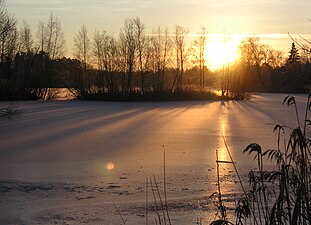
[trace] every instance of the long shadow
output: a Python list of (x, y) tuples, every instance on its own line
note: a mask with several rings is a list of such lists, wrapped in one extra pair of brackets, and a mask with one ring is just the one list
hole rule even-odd
[[(286, 105), (282, 105), (283, 97), (287, 95), (282, 96), (284, 95), (283, 94), (279, 94), (280, 97), (279, 100), (273, 99), (272, 98), (270, 102), (268, 98), (268, 96), (264, 106), (257, 105), (256, 102), (248, 101), (242, 103), (238, 102), (237, 103), (240, 107), (245, 113), (249, 113), (249, 109), (251, 109), (259, 113), (263, 116), (263, 115), (268, 117), (272, 120), (267, 121), (266, 124), (272, 122), (273, 124), (272, 125), (280, 124), (281, 125), (285, 125), (292, 129), (297, 126), (297, 123), (295, 119), (295, 112), (293, 107), (289, 107)], [(298, 105), (303, 108), (303, 104), (307, 102), (307, 98), (299, 98), (299, 101), (297, 101)], [(305, 111), (304, 110), (300, 112), (300, 114), (301, 118), (302, 118)], [(292, 118), (294, 120), (288, 120), (288, 118)]]
[[(24, 151), (27, 149), (29, 149), (42, 146), (47, 145), (55, 141), (60, 141), (69, 137), (70, 136), (74, 136), (78, 134), (89, 132), (91, 129), (95, 129), (101, 126), (107, 126), (116, 122), (120, 122), (121, 121), (129, 118), (135, 115), (138, 111), (131, 111), (127, 113), (118, 114), (118, 115), (110, 117), (96, 118), (89, 120), (85, 120), (89, 117), (71, 119), (69, 124), (62, 122), (58, 125), (63, 126), (65, 128), (60, 128), (56, 130), (51, 133), (45, 134), (45, 129), (49, 130), (49, 128), (52, 124), (47, 123), (42, 125), (42, 122), (37, 123), (43, 126), (36, 127), (36, 124), (30, 124), (35, 128), (34, 132), (31, 126), (26, 132), (33, 131), (33, 135), (24, 138), (22, 137), (16, 137), (22, 139), (21, 141), (17, 140), (19, 143), (13, 147)], [(2, 146), (2, 152), (8, 149)], [(14, 153), (11, 148), (10, 153)], [(68, 115), (69, 117), (73, 117), (73, 115)], [(81, 121), (85, 121), (83, 123), (81, 126)], [(37, 133), (41, 131), (42, 129), (42, 133)], [(55, 128), (55, 126), (52, 127)], [(14, 139), (14, 137), (11, 138)]]
[[(75, 115), (81, 113), (81, 111), (72, 114), (68, 114), (66, 117), (70, 118), (70, 125), (60, 131), (56, 131), (51, 134), (35, 136), (36, 134), (30, 138), (26, 138), (16, 145), (15, 143), (14, 149), (7, 149), (10, 147), (2, 148), (2, 157), (7, 156), (11, 156), (17, 153), (21, 153), (22, 154), (26, 153), (26, 150), (30, 150), (36, 148), (43, 147), (52, 143), (56, 141), (60, 141), (70, 137), (76, 136), (76, 135), (90, 132), (99, 128), (111, 125), (115, 123), (121, 123), (125, 120), (129, 120), (133, 117), (138, 115), (142, 113), (145, 114), (151, 112), (155, 110), (165, 110), (170, 109), (170, 111), (165, 114), (165, 117), (175, 113), (177, 114), (188, 109), (184, 106), (192, 107), (197, 104), (186, 104), (182, 103), (176, 109), (176, 107), (169, 105), (154, 106), (153, 104), (149, 105), (149, 104), (139, 108), (131, 111), (127, 113), (123, 113), (116, 116), (105, 116), (101, 118), (96, 117), (90, 120), (89, 118), (99, 114), (97, 112), (87, 116), (81, 117), (74, 119)], [(123, 127), (124, 133), (119, 130), (114, 131), (109, 133), (110, 138), (126, 134), (129, 130), (142, 129), (152, 129), (148, 124), (152, 124), (157, 123), (156, 117), (151, 119), (147, 117), (144, 120), (140, 121), (139, 126), (135, 123), (124, 129)], [(42, 118), (41, 121), (36, 123), (40, 126), (39, 130), (44, 129), (48, 129), (50, 125), (49, 123), (42, 125)], [(81, 123), (84, 119), (88, 119), (82, 125)], [(57, 120), (58, 118), (53, 117), (54, 120)], [(136, 104), (134, 104), (134, 108), (136, 108)], [(35, 127), (36, 125), (31, 124)], [(67, 120), (66, 124), (69, 122)]]

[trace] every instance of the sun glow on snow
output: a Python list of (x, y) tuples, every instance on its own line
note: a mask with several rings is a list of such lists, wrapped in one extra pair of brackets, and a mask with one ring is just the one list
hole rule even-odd
[(230, 36), (226, 37), (225, 35), (214, 35), (216, 36), (210, 38), (207, 43), (205, 55), (207, 63), (210, 69), (213, 71), (220, 69), (224, 66), (225, 66), (233, 62), (237, 59), (238, 55), (238, 47), (241, 41), (241, 39), (237, 36)]
[(221, 133), (219, 135), (219, 146), (221, 146), (218, 150), (218, 152), (219, 160), (226, 161), (230, 160), (228, 158), (228, 157), (226, 148), (222, 136), (226, 136), (227, 135), (227, 131), (228, 121), (227, 119), (222, 117), (220, 120), (220, 131)]

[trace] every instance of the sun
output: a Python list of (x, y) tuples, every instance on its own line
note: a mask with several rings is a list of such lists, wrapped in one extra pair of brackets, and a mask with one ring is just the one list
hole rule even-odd
[(238, 48), (240, 44), (241, 40), (239, 37), (235, 36), (231, 36), (227, 37), (224, 35), (215, 35), (215, 36), (209, 39), (206, 46), (205, 58), (210, 69), (213, 71), (220, 69), (236, 60), (238, 56)]

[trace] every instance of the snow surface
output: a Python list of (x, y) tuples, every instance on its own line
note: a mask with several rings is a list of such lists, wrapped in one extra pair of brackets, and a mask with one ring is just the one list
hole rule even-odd
[[(223, 134), (241, 174), (245, 180), (248, 171), (256, 166), (252, 156), (241, 153), (249, 143), (257, 142), (265, 149), (276, 147), (276, 134), (272, 133), (275, 124), (286, 125), (292, 128), (297, 127), (294, 107), (282, 105), (285, 94), (256, 94), (248, 101), (236, 101), (138, 102), (59, 101), (41, 101), (13, 102), (23, 113), (12, 120), (0, 120), (0, 224), (123, 224), (114, 205), (127, 221), (126, 225), (137, 224), (145, 224), (145, 183), (154, 173), (161, 190), (163, 186), (163, 151), (166, 151), (166, 175), (170, 214), (173, 224), (194, 224), (198, 217), (202, 218), (203, 224), (212, 221), (216, 209), (209, 197), (216, 189), (215, 152), (218, 148), (220, 160), (229, 160), (222, 136)], [(222, 187), (228, 205), (233, 205), (236, 194), (241, 191), (234, 170), (230, 164), (221, 165)], [(307, 95), (296, 95), (297, 104), (303, 119)], [(0, 108), (8, 106), (10, 102), (0, 102)], [(154, 222), (154, 216), (150, 211), (149, 220)], [(153, 203), (151, 194), (148, 202)], [(266, 162), (267, 167), (271, 167), (270, 162)]]

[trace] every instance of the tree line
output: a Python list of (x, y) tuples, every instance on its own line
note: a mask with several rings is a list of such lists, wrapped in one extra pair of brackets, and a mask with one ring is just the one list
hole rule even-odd
[(54, 87), (58, 82), (56, 65), (58, 60), (63, 57), (65, 44), (64, 32), (61, 27), (61, 23), (59, 19), (51, 14), (47, 22), (39, 22), (37, 32), (34, 38), (29, 25), (25, 21), (18, 29), (16, 19), (8, 12), (5, 6), (4, 0), (0, 0), (0, 82), (0, 99), (46, 99), (48, 96), (48, 87)]
[[(207, 69), (204, 58), (206, 42), (206, 33), (203, 27), (198, 39), (194, 41), (191, 47), (187, 39), (188, 30), (180, 26), (176, 26), (172, 35), (168, 29), (159, 27), (151, 32), (147, 34), (145, 26), (139, 18), (126, 19), (118, 37), (113, 36), (105, 31), (95, 31), (93, 36), (89, 35), (87, 28), (84, 24), (74, 37), (74, 57), (80, 64), (80, 68), (74, 76), (68, 75), (67, 80), (72, 86), (74, 91), (78, 92), (78, 96), (89, 97), (93, 98), (97, 96), (102, 97), (106, 96), (121, 98), (126, 98), (132, 96), (181, 92), (192, 89), (203, 89), (205, 85), (205, 78)], [(193, 75), (185, 79), (185, 72), (190, 62), (193, 68), (194, 67), (198, 75)]]
[(159, 27), (148, 33), (144, 24), (139, 18), (130, 18), (125, 20), (124, 25), (117, 37), (105, 31), (96, 31), (91, 36), (86, 26), (82, 25), (74, 38), (73, 58), (64, 57), (65, 39), (60, 20), (51, 13), (47, 21), (39, 21), (37, 31), (33, 34), (29, 25), (25, 22), (18, 27), (16, 19), (6, 9), (4, 0), (0, 0), (0, 99), (4, 100), (15, 99), (48, 99), (54, 97), (51, 88), (66, 87), (78, 98), (119, 99), (123, 100), (145, 96), (169, 96), (181, 94), (181, 99), (187, 93), (204, 96), (208, 92), (208, 98), (212, 96), (208, 90), (212, 88), (221, 88), (221, 96), (228, 98), (244, 98), (246, 91), (290, 91), (295, 89), (310, 80), (310, 52), (304, 51), (301, 56), (294, 43), (288, 59), (284, 59), (284, 54), (265, 44), (261, 44), (259, 38), (249, 38), (241, 42), (240, 49), (241, 55), (237, 62), (225, 65), (220, 70), (213, 72), (208, 69), (208, 63), (205, 56), (206, 52), (207, 34), (204, 26), (193, 40), (189, 40), (189, 30), (181, 26), (176, 26), (173, 31)]
[(270, 45), (261, 43), (260, 38), (247, 38), (241, 42), (239, 47), (240, 55), (238, 62), (233, 65), (227, 66), (222, 74), (222, 89), (225, 93), (231, 82), (231, 90), (238, 83), (243, 90), (250, 91), (281, 92), (308, 92), (311, 84), (311, 63), (310, 59), (311, 48), (306, 45), (299, 51), (296, 45), (300, 45), (300, 43), (293, 39), (291, 49), (286, 56), (282, 51), (273, 49)]

